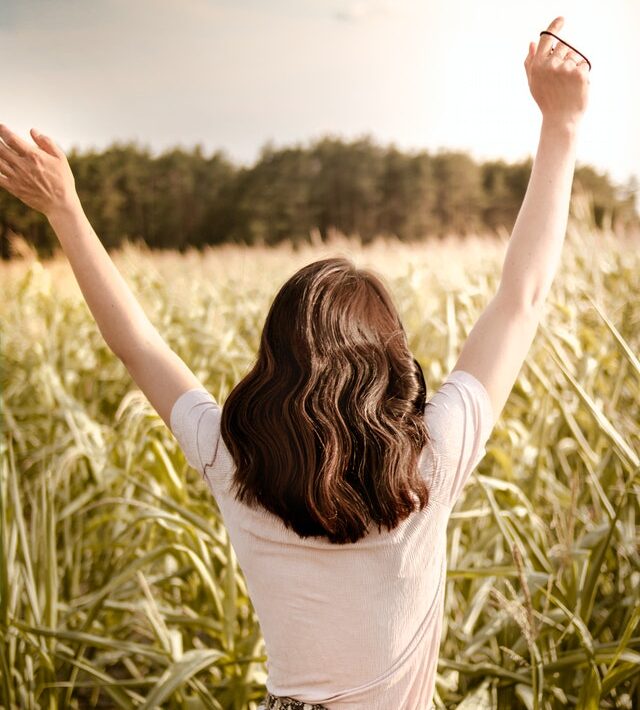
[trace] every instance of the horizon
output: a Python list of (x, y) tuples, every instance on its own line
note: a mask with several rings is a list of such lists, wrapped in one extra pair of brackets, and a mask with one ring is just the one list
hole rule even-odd
[[(396, 145), (393, 141), (383, 142), (371, 135), (349, 136), (337, 136), (329, 133), (305, 139), (295, 140), (288, 144), (276, 145), (271, 141), (265, 141), (251, 162), (242, 162), (235, 159), (223, 148), (207, 149), (201, 141), (189, 145), (179, 144), (162, 146), (159, 150), (136, 139), (116, 139), (111, 143), (96, 149), (73, 146), (67, 150), (68, 155), (75, 149), (80, 157), (95, 151), (98, 155), (116, 146), (131, 146), (140, 151), (147, 151), (152, 159), (156, 159), (175, 150), (181, 150), (187, 153), (193, 153), (199, 146), (204, 158), (208, 159), (219, 153), (236, 169), (253, 169), (259, 163), (263, 151), (269, 146), (276, 151), (282, 151), (299, 148), (309, 150), (317, 142), (328, 138), (340, 140), (347, 144), (369, 138), (373, 144), (385, 150), (395, 148), (405, 155), (415, 155), (419, 153), (426, 153), (430, 156), (436, 156), (443, 153), (463, 153), (468, 155), (479, 165), (492, 162), (503, 162), (508, 165), (514, 165), (533, 159), (534, 155), (511, 159), (500, 156), (480, 159), (467, 150), (457, 148), (441, 147), (434, 149), (426, 147), (407, 149)], [(640, 217), (640, 183), (637, 175), (631, 175), (626, 182), (617, 181), (606, 168), (601, 168), (590, 163), (577, 160), (576, 169), (591, 168), (607, 179), (610, 185), (620, 192), (626, 194), (633, 194), (637, 196), (635, 210)], [(630, 180), (636, 180), (636, 190), (628, 190)]]

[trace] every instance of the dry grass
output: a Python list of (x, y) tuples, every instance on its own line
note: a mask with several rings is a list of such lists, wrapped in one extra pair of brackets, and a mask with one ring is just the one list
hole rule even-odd
[[(105, 345), (63, 258), (41, 264), (26, 252), (24, 260), (2, 267), (3, 430), (0, 456), (0, 705), (8, 708), (69, 707), (255, 708), (264, 694), (265, 652), (257, 621), (215, 502), (186, 462), (175, 441)], [(570, 226), (562, 266), (554, 284), (540, 329), (479, 467), (449, 524), (449, 575), (436, 704), (440, 707), (561, 708), (640, 708), (640, 554), (638, 533), (640, 474), (640, 256), (638, 242), (595, 233), (584, 215)], [(113, 257), (160, 331), (221, 402), (253, 359), (262, 321), (275, 290), (299, 265), (328, 254), (345, 254), (380, 272), (391, 286), (415, 352), (424, 367), (430, 392), (437, 388), (455, 361), (462, 342), (497, 286), (506, 240), (475, 239), (416, 245), (380, 242), (366, 249), (345, 238), (300, 250), (225, 247), (204, 252), (152, 254), (130, 245)]]

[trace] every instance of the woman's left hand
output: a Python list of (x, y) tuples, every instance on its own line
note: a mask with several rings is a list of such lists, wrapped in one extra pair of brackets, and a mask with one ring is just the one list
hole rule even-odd
[(52, 213), (77, 200), (74, 177), (65, 154), (52, 139), (31, 129), (30, 133), (36, 145), (30, 144), (11, 131), (4, 125), (0, 124), (0, 186), (19, 199), (25, 204), (49, 217)]

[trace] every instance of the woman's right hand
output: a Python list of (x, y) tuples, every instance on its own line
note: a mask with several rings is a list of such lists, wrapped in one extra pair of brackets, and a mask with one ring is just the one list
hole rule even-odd
[(0, 186), (16, 197), (29, 207), (41, 212), (48, 218), (57, 211), (66, 209), (69, 205), (76, 206), (79, 201), (75, 187), (75, 180), (65, 154), (62, 150), (51, 138), (31, 129), (31, 135), (36, 145), (27, 142), (4, 125), (0, 124), (0, 182)]
[[(589, 66), (583, 57), (549, 35), (542, 35), (538, 45), (534, 42), (530, 42), (528, 55), (524, 62), (530, 90), (543, 115), (543, 120), (571, 127), (577, 126), (587, 106), (589, 89)], [(558, 17), (549, 24), (548, 30), (557, 34), (564, 24), (564, 17)]]

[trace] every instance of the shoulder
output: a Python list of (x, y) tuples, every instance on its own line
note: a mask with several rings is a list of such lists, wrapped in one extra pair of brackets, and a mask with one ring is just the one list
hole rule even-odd
[(220, 429), (222, 409), (209, 392), (202, 388), (194, 388), (186, 391), (178, 397), (172, 408), (170, 416), (170, 428), (190, 465), (204, 475), (206, 465), (212, 465), (216, 457), (220, 440)]
[(469, 372), (462, 370), (455, 370), (450, 373), (437, 391), (431, 396), (425, 407), (425, 418), (428, 423), (436, 427), (443, 425), (449, 426), (454, 425), (465, 426), (482, 425), (490, 429), (494, 427), (494, 416), (490, 399), (487, 391), (482, 383)]
[(424, 416), (432, 447), (438, 459), (438, 469), (435, 476), (435, 486), (434, 495), (447, 505), (453, 505), (459, 496), (472, 471), (487, 452), (485, 447), (495, 423), (490, 398), (482, 383), (469, 373), (463, 370), (453, 370), (426, 404)]

